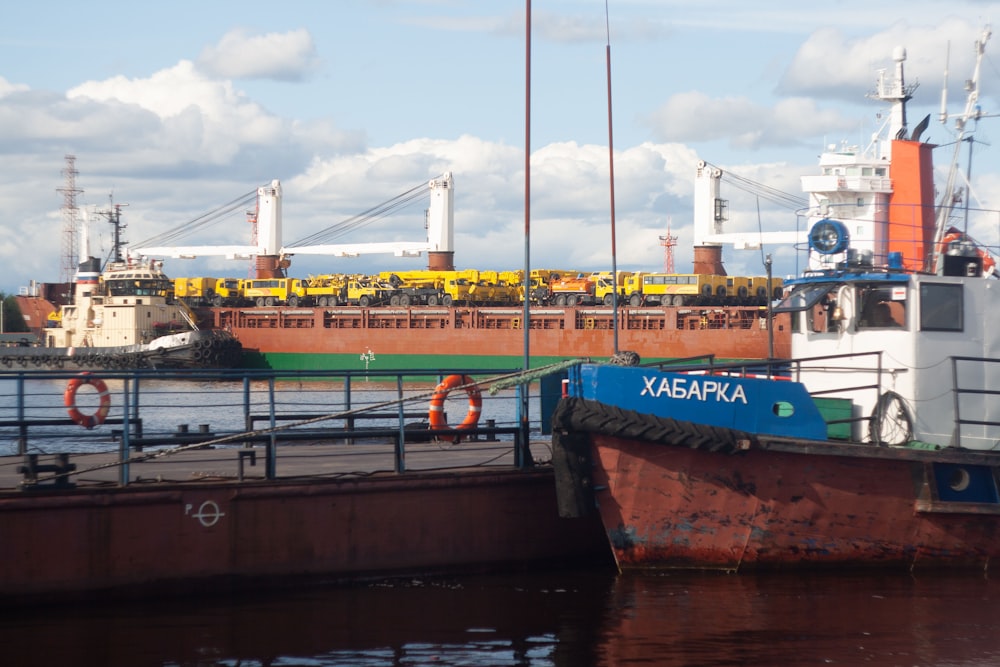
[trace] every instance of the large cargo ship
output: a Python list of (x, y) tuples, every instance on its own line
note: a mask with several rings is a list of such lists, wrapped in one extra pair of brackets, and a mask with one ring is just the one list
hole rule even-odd
[[(279, 369), (435, 369), (447, 359), (448, 365), (472, 369), (521, 368), (525, 352), (524, 311), (516, 308), (421, 307), (387, 308), (282, 308), (260, 309), (212, 308), (197, 311), (215, 328), (231, 331), (244, 347), (246, 364)], [(766, 307), (670, 308), (626, 308), (618, 310), (618, 351), (634, 352), (645, 361), (712, 355), (729, 359), (765, 359), (773, 345), (775, 355), (788, 355), (788, 329), (779, 320), (773, 332), (769, 328)], [(608, 359), (614, 356), (615, 310), (606, 308), (566, 307), (530, 309), (528, 347), (532, 367), (572, 358)]]
[[(766, 303), (780, 295), (780, 280), (728, 277), (722, 265), (720, 242), (698, 243), (693, 274), (623, 274), (608, 277), (609, 272), (557, 277), (556, 272), (534, 271), (552, 281), (528, 285), (532, 306), (526, 314), (521, 297), (486, 300), (453, 298), (446, 290), (426, 296), (427, 289), (406, 288), (395, 274), (385, 278), (385, 299), (341, 293), (316, 295), (272, 292), (260, 286), (272, 283), (286, 289), (307, 281), (285, 276), (295, 254), (345, 255), (366, 252), (427, 253), (427, 273), (454, 273), (453, 234), (453, 181), (450, 173), (430, 182), (431, 200), (428, 216), (428, 239), (425, 243), (365, 244), (282, 248), (281, 243), (281, 190), (279, 181), (258, 189), (257, 209), (253, 214), (260, 246), (138, 248), (130, 251), (141, 257), (186, 257), (223, 252), (255, 258), (255, 280), (221, 278), (192, 301), (197, 328), (235, 339), (244, 350), (242, 365), (253, 368), (312, 370), (427, 369), (456, 365), (472, 369), (507, 369), (521, 366), (529, 355), (531, 368), (565, 359), (607, 359), (623, 352), (647, 361), (710, 356), (725, 360), (758, 359), (789, 354), (789, 340), (784, 318), (770, 319)], [(720, 172), (700, 163), (697, 170), (696, 219), (717, 209)], [(40, 335), (43, 314), (54, 309), (41, 297), (20, 297), (22, 312)], [(507, 282), (471, 284), (470, 290), (515, 289), (519, 286), (508, 278)], [(215, 279), (176, 279), (176, 285), (208, 283)], [(187, 301), (177, 286), (174, 302)]]

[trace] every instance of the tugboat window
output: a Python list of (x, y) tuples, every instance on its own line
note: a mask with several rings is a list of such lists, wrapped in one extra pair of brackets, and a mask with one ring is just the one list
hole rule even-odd
[(957, 284), (946, 284), (924, 283), (920, 285), (920, 329), (926, 331), (964, 331), (964, 322), (963, 317), (964, 307), (962, 286)]
[(893, 299), (893, 287), (879, 285), (873, 286), (860, 287), (859, 292), (861, 307), (858, 328), (898, 328), (906, 326), (907, 318), (907, 305), (905, 300)]

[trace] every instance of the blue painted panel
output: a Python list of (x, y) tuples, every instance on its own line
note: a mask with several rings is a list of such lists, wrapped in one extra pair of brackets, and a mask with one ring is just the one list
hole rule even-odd
[(934, 463), (933, 468), (939, 499), (943, 501), (984, 503), (997, 504), (999, 500), (993, 469), (988, 466), (965, 465)]
[(587, 364), (570, 368), (570, 395), (598, 401), (643, 413), (756, 433), (820, 440), (827, 440), (827, 425), (811, 397), (801, 383), (786, 381), (662, 372), (650, 368)]

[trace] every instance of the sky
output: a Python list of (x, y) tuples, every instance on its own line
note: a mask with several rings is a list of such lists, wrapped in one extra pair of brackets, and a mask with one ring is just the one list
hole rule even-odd
[[(148, 3), (101, 0), (86, 3), (38, 0), (6, 7), (0, 39), (0, 292), (18, 293), (34, 282), (57, 282), (65, 265), (65, 155), (75, 155), (77, 205), (90, 221), (91, 254), (106, 258), (111, 246), (110, 225), (97, 212), (121, 203), (125, 238), (132, 246), (192, 223), (277, 178), (283, 190), (283, 240), (288, 245), (340, 225), (448, 171), (454, 175), (455, 267), (489, 269), (546, 268), (596, 270), (621, 270), (663, 271), (668, 257), (662, 238), (670, 230), (675, 271), (692, 270), (692, 189), (699, 159), (768, 188), (802, 197), (800, 176), (816, 173), (818, 154), (830, 143), (866, 144), (884, 109), (866, 96), (897, 45), (907, 48), (906, 81), (919, 84), (908, 112), (913, 119), (933, 114), (925, 139), (941, 146), (933, 155), (939, 173), (952, 161), (953, 125), (937, 122), (947, 62), (949, 111), (963, 105), (962, 81), (972, 75), (974, 42), (1000, 9), (1000, 2), (916, 0), (802, 2), (729, 0), (552, 0), (531, 2), (530, 117), (530, 219), (525, 222), (526, 78), (526, 2), (439, 0), (240, 1)], [(721, 195), (731, 202), (726, 232), (795, 230), (796, 211), (724, 180)], [(985, 117), (977, 126), (971, 181), (975, 206), (1000, 209), (999, 119)], [(422, 241), (427, 199), (420, 200), (328, 242)], [(427, 259), (382, 255), (349, 258), (292, 256), (290, 276), (425, 268)], [(759, 250), (723, 250), (729, 274), (762, 275), (764, 253), (773, 255), (776, 276), (795, 271), (795, 248), (769, 245)], [(243, 207), (175, 243), (186, 245), (248, 244), (251, 230)], [(248, 260), (167, 259), (168, 276), (249, 276)], [(981, 76), (981, 104), (986, 115), (1000, 112), (1000, 44), (989, 40)], [(614, 175), (613, 227), (609, 145), (609, 78)]]

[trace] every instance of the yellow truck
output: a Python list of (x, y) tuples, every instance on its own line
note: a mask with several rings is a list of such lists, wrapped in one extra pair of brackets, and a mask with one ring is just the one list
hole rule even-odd
[(624, 289), (630, 306), (634, 307), (659, 305), (666, 306), (708, 305), (724, 301), (727, 297), (726, 276), (694, 274), (671, 274), (638, 272), (627, 277), (624, 283)]
[(282, 305), (297, 306), (306, 298), (306, 292), (302, 279), (286, 278), (268, 278), (266, 279), (249, 279), (244, 282), (243, 294), (244, 298), (254, 303), (259, 307), (269, 307)]
[(215, 280), (214, 292), (209, 300), (213, 306), (237, 306), (244, 305), (245, 302), (243, 294), (243, 280), (235, 278), (219, 278)]
[(210, 305), (215, 292), (216, 278), (210, 277), (180, 277), (174, 279), (174, 297), (189, 306), (198, 307), (196, 306)]

